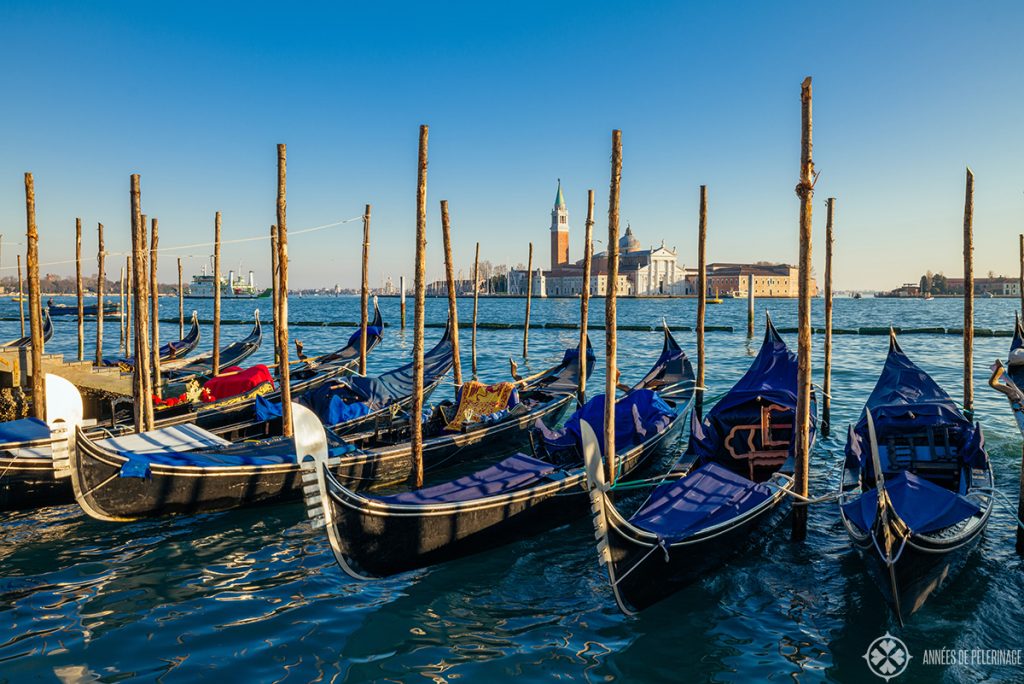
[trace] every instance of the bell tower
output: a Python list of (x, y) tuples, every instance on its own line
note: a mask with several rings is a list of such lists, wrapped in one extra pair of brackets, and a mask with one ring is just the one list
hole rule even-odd
[(569, 263), (569, 235), (568, 214), (559, 179), (554, 206), (551, 213), (551, 269), (554, 270)]

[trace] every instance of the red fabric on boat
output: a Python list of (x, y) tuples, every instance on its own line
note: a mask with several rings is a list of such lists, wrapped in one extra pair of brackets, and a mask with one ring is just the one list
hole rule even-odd
[(256, 365), (244, 370), (239, 367), (231, 367), (223, 369), (221, 373), (205, 383), (203, 387), (203, 400), (208, 402), (224, 399), (248, 392), (263, 383), (270, 382), (273, 386), (273, 378), (267, 366), (263, 365)]

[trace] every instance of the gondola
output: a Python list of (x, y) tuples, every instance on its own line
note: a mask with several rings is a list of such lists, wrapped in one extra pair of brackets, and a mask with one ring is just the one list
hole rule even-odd
[[(576, 398), (580, 368), (578, 347), (566, 350), (558, 364), (520, 383), (502, 383), (492, 386), (469, 383), (463, 385), (455, 402), (443, 401), (435, 407), (429, 419), (424, 422), (422, 452), (425, 471), (429, 472), (483, 457), (509, 453), (530, 447), (530, 431), (541, 421), (548, 429), (559, 424)], [(413, 466), (409, 421), (402, 420), (364, 434), (347, 435), (345, 439), (359, 450), (343, 457), (332, 471), (337, 480), (352, 490), (377, 488), (409, 479)], [(488, 415), (474, 415), (475, 409), (467, 395), (475, 389), (490, 393), (501, 406)], [(586, 373), (589, 378), (594, 366), (594, 354), (588, 338)]]
[[(193, 311), (190, 328), (186, 335), (179, 340), (161, 345), (159, 356), (161, 364), (182, 358), (191, 352), (198, 346), (200, 339), (200, 329), (197, 312)], [(135, 360), (133, 356), (122, 358), (104, 358), (101, 365), (108, 367), (117, 367), (126, 373), (134, 371)]]
[[(30, 334), (29, 335), (0, 344), (1, 349), (26, 349), (31, 347), (32, 339)], [(54, 331), (53, 324), (48, 311), (44, 311), (43, 315), (42, 330), (44, 343), (49, 342), (53, 335)]]
[(0, 511), (30, 509), (48, 505), (69, 503), (73, 502), (68, 459), (69, 439), (76, 427), (83, 423), (83, 406), (81, 396), (72, 383), (59, 376), (48, 374), (44, 378), (46, 389), (47, 422), (31, 417), (0, 423)]
[[(222, 368), (239, 365), (243, 361), (253, 355), (259, 348), (262, 342), (262, 328), (258, 308), (254, 313), (254, 324), (250, 333), (242, 339), (229, 344), (220, 350), (219, 363)], [(162, 370), (162, 374), (166, 380), (182, 383), (192, 378), (212, 375), (213, 358), (211, 352), (193, 359), (182, 365)]]
[[(139, 435), (127, 434), (99, 438), (79, 429), (71, 459), (71, 470), (76, 500), (89, 515), (100, 520), (127, 520), (171, 514), (188, 514), (294, 500), (300, 496), (301, 478), (292, 440), (277, 436), (234, 443), (225, 438), (224, 430), (207, 429), (198, 421), (165, 425)], [(429, 355), (437, 364), (435, 386), (452, 366), (453, 354), (450, 335), (447, 331)], [(330, 454), (332, 458), (353, 452), (355, 448), (330, 432)], [(243, 420), (248, 424), (268, 424), (274, 416), (263, 415)], [(294, 404), (302, 405), (300, 396), (294, 394)], [(260, 397), (261, 406), (274, 405)]]
[[(267, 437), (273, 434), (272, 416), (265, 415), (258, 410), (257, 397), (262, 397), (261, 406), (280, 402), (280, 389), (274, 389), (269, 382), (238, 396), (227, 397), (208, 403), (184, 403), (157, 411), (157, 427), (193, 422), (203, 428), (217, 433), (231, 441)], [(355, 330), (344, 346), (332, 352), (298, 362), (290, 370), (290, 385), (293, 398), (303, 397), (332, 380), (356, 372), (358, 363), (360, 330)], [(374, 350), (383, 338), (384, 325), (375, 299), (374, 306), (374, 318), (367, 328), (367, 354)]]
[[(73, 305), (57, 303), (50, 299), (47, 303), (47, 311), (53, 316), (77, 316), (78, 312), (77, 304)], [(104, 315), (119, 315), (120, 311), (120, 303), (114, 300), (104, 302)], [(98, 304), (83, 304), (83, 316), (96, 318), (98, 309)]]
[(869, 573), (902, 626), (932, 595), (958, 574), (987, 526), (993, 503), (993, 477), (980, 425), (970, 421), (941, 387), (905, 355), (892, 332), (887, 360), (857, 424), (849, 429), (844, 473), (839, 496), (839, 513), (853, 546), (861, 553)]
[(1020, 432), (1024, 437), (1024, 327), (1018, 313), (1016, 317), (1015, 328), (1006, 365), (998, 359), (992, 368), (993, 372), (989, 383), (991, 387), (1004, 394), (1009, 402)]
[[(368, 430), (386, 430), (412, 405), (413, 363), (411, 362), (376, 376), (352, 376), (337, 379), (306, 394), (299, 400), (312, 408), (333, 434), (343, 437)], [(454, 364), (454, 351), (449, 321), (440, 339), (433, 348), (424, 354), (424, 379), (423, 404), (425, 404)], [(270, 401), (259, 400), (257, 407), (257, 419), (271, 419), (281, 411)]]
[[(386, 576), (472, 554), (524, 536), (551, 529), (587, 512), (586, 476), (579, 437), (581, 420), (604, 416), (604, 395), (598, 395), (582, 406), (559, 432), (538, 430), (532, 456), (520, 452), (470, 475), (419, 489), (387, 495), (371, 495), (350, 490), (334, 477), (326, 457), (306, 461), (305, 492), (308, 513), (316, 526), (324, 526), (337, 561), (345, 572), (358, 580)], [(675, 438), (682, 426), (682, 414), (694, 394), (693, 371), (688, 360), (666, 327), (663, 350), (650, 374), (616, 403), (617, 459), (623, 476), (637, 470)]]
[[(726, 562), (729, 557), (748, 546), (754, 534), (772, 528), (783, 516), (788, 491), (793, 487), (792, 472), (798, 367), (796, 355), (788, 350), (769, 318), (761, 348), (746, 373), (702, 420), (693, 412), (689, 446), (633, 515), (627, 518), (616, 506), (604, 479), (604, 470), (593, 430), (587, 430), (586, 450), (599, 558), (608, 575), (618, 607), (626, 614), (634, 614), (671, 595)], [(811, 442), (815, 435), (814, 406), (812, 402)]]

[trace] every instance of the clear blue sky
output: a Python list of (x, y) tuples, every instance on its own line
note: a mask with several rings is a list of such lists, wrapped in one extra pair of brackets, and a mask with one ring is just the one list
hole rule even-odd
[[(695, 262), (697, 187), (709, 184), (711, 260), (796, 260), (799, 86), (804, 75), (814, 76), (815, 161), (821, 173), (815, 200), (815, 266), (822, 273), (825, 197), (838, 196), (836, 286), (889, 288), (931, 269), (953, 275), (960, 271), (964, 166), (976, 172), (976, 252), (978, 272), (1017, 273), (1016, 235), (1024, 229), (1024, 43), (1020, 35), (1024, 9), (1019, 3), (473, 3), (432, 7), (427, 3), (130, 3), (58, 3), (6, 0), (0, 8), (3, 104), (0, 113), (0, 232), (22, 244), (25, 226), (22, 173), (35, 172), (43, 262), (73, 258), (74, 217), (86, 220), (85, 253), (95, 254), (95, 222), (104, 222), (110, 251), (128, 245), (128, 178), (141, 172), (144, 210), (161, 221), (163, 246), (210, 240), (215, 210), (223, 211), (225, 240), (265, 233), (275, 220), (275, 143), (288, 143), (289, 225), (292, 231), (361, 214), (365, 202), (374, 204), (371, 283), (412, 271), (417, 125), (430, 124), (428, 275), (442, 274), (438, 200), (450, 200), (457, 262), (468, 272), (475, 240), (482, 243), (482, 259), (525, 262), (527, 240), (533, 240), (546, 267), (549, 215), (557, 177), (562, 179), (571, 215), (571, 257), (580, 256), (586, 188), (597, 190), (598, 235), (606, 231), (610, 130), (624, 130), (622, 215), (645, 245), (665, 239), (687, 266)], [(293, 286), (358, 284), (358, 226), (352, 225), (291, 240)], [(266, 284), (270, 250), (264, 242), (225, 247), (225, 265), (254, 268)], [(165, 258), (162, 281), (172, 281), (171, 259)], [(73, 266), (55, 265), (43, 270), (71, 274)], [(186, 274), (199, 270), (199, 257), (187, 261)], [(7, 246), (2, 264), (13, 265), (12, 246)]]

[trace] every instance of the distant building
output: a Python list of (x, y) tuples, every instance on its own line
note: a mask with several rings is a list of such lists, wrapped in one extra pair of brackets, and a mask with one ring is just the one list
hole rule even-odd
[[(994, 296), (1020, 296), (1019, 279), (1000, 276), (989, 278), (975, 278), (974, 283), (975, 296), (990, 294)], [(947, 294), (964, 295), (964, 278), (947, 278)]]
[[(620, 295), (692, 294), (685, 269), (678, 265), (675, 250), (667, 248), (663, 241), (660, 247), (643, 250), (629, 225), (619, 241), (619, 269), (617, 291)], [(537, 268), (532, 273), (532, 293), (536, 297), (581, 295), (583, 286), (583, 261), (569, 262), (569, 217), (559, 180), (555, 201), (551, 214), (550, 238), (551, 250), (550, 259), (551, 269), (547, 271)], [(590, 293), (599, 296), (606, 295), (608, 287), (608, 252), (593, 254), (590, 284)], [(509, 274), (508, 290), (510, 294), (526, 294), (527, 276), (524, 270), (512, 270)]]
[[(753, 276), (754, 297), (797, 297), (799, 293), (799, 268), (786, 264), (758, 264), (712, 263), (707, 266), (708, 294), (729, 295), (747, 297), (750, 276)], [(696, 273), (689, 275), (694, 293), (697, 289)], [(811, 296), (817, 296), (817, 287), (815, 280), (811, 278)]]

